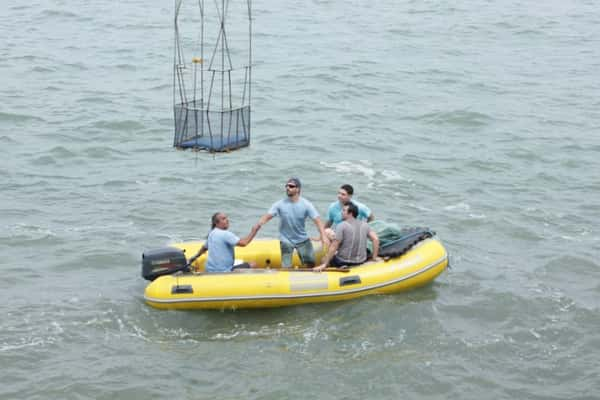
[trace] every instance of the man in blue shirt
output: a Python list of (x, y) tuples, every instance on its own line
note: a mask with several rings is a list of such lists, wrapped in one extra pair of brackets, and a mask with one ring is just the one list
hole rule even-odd
[(329, 206), (325, 228), (329, 228), (333, 225), (334, 226), (342, 222), (342, 210), (343, 206), (348, 204), (351, 202), (355, 204), (358, 208), (358, 215), (355, 219), (361, 220), (365, 220), (368, 222), (374, 221), (374, 216), (369, 208), (365, 205), (357, 201), (352, 199), (354, 191), (352, 186), (348, 184), (344, 184), (339, 188), (337, 196), (338, 201), (334, 202)]
[(206, 272), (227, 272), (231, 271), (235, 268), (245, 268), (256, 267), (255, 263), (245, 263), (234, 265), (234, 247), (239, 246), (244, 247), (250, 243), (260, 228), (258, 224), (254, 225), (250, 233), (246, 237), (241, 239), (233, 233), (229, 231), (229, 221), (226, 214), (219, 212), (212, 215), (212, 228), (205, 243), (198, 252), (189, 262), (189, 264), (208, 250), (208, 255), (205, 268)]
[(299, 179), (293, 177), (288, 180), (285, 186), (287, 197), (273, 204), (267, 213), (261, 217), (258, 224), (262, 226), (276, 216), (280, 217), (279, 229), (281, 254), (282, 258), (282, 267), (289, 268), (292, 266), (292, 257), (294, 249), (297, 251), (303, 265), (310, 267), (314, 267), (315, 263), (314, 249), (305, 229), (305, 222), (306, 218), (312, 219), (319, 231), (320, 237), (324, 244), (328, 244), (325, 234), (323, 225), (320, 219), (317, 211), (310, 201), (300, 196), (301, 188), (301, 183)]

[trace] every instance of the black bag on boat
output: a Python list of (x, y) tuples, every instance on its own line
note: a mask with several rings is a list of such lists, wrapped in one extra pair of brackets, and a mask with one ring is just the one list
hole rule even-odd
[(387, 240), (381, 240), (379, 255), (381, 257), (397, 257), (404, 254), (416, 244), (426, 239), (434, 236), (436, 233), (428, 228), (418, 227), (412, 228), (404, 228), (399, 231), (396, 238), (387, 237)]

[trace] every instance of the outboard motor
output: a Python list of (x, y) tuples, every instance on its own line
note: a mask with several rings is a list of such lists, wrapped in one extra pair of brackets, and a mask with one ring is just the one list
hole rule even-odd
[(144, 279), (152, 281), (153, 280), (160, 276), (169, 274), (186, 269), (187, 261), (183, 250), (172, 247), (165, 247), (148, 251), (142, 254), (142, 272), (141, 274)]

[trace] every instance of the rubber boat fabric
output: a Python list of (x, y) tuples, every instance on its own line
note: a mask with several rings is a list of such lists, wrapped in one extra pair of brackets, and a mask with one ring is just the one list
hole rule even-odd
[[(235, 247), (235, 259), (256, 262), (261, 268), (237, 270), (225, 273), (203, 273), (206, 254), (194, 261), (190, 268), (195, 272), (168, 272), (185, 269), (186, 255), (190, 258), (197, 253), (204, 242), (199, 241), (174, 244), (166, 248), (145, 252), (142, 257), (142, 275), (151, 281), (145, 289), (144, 299), (150, 306), (161, 309), (229, 309), (278, 307), (304, 304), (347, 300), (373, 294), (389, 294), (409, 290), (429, 284), (448, 267), (448, 254), (441, 242), (434, 237), (435, 233), (426, 228), (402, 229), (396, 239), (387, 241), (379, 253), (386, 259), (378, 262), (370, 261), (347, 270), (333, 269), (320, 273), (296, 269), (282, 269), (279, 243), (277, 239), (259, 239), (244, 247)], [(317, 263), (325, 252), (319, 241), (314, 243)], [(300, 265), (300, 260), (294, 254), (293, 265)]]

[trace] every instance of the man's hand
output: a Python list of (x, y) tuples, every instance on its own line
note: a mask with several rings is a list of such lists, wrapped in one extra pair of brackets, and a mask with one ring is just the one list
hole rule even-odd
[(313, 270), (315, 272), (321, 272), (328, 266), (325, 264), (321, 264), (321, 265), (314, 267)]

